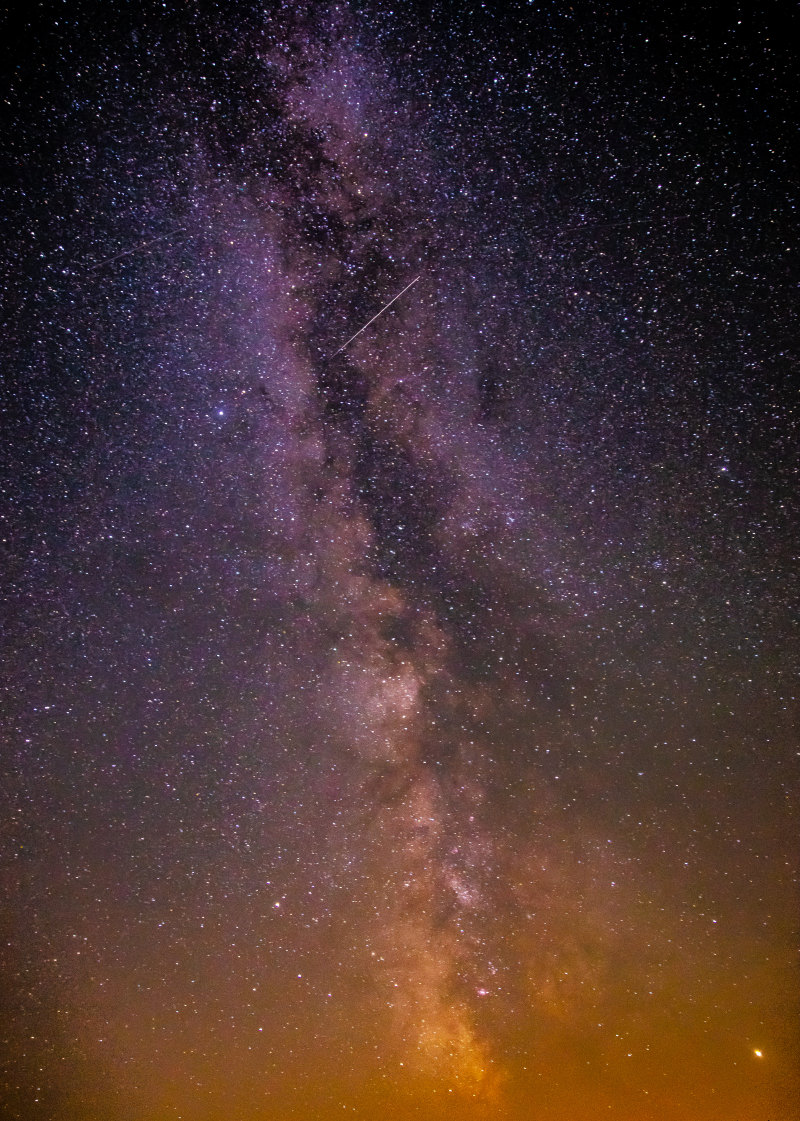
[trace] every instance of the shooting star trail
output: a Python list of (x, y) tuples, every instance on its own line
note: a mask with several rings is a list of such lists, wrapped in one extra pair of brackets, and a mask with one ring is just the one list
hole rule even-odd
[(340, 347), (331, 357), (335, 357), (339, 354), (391, 306), (421, 278), (421, 274), (415, 278), (400, 292), (382, 308), (365, 324)]
[(558, 232), (558, 234), (577, 231), (610, 228), (627, 228), (640, 225), (648, 225), (653, 227), (666, 225), (690, 219), (690, 215), (675, 215), (660, 219), (647, 218), (600, 222), (585, 222), (563, 227)]
[(140, 243), (133, 247), (122, 251), (101, 260), (97, 262), (86, 270), (87, 273), (92, 273), (107, 264), (133, 254), (144, 251), (151, 246), (186, 232), (186, 228), (180, 228)]

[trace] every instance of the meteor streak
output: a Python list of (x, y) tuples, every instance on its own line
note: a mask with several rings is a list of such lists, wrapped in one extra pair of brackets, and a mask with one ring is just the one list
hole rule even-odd
[(89, 274), (107, 264), (133, 254), (147, 250), (151, 246), (176, 236), (181, 233), (186, 232), (186, 228), (180, 228), (142, 242), (132, 247), (100, 260), (86, 270)]
[(341, 353), (349, 344), (378, 318), (421, 278), (421, 274), (415, 278), (383, 307), (365, 324), (340, 347), (331, 357), (334, 357)]

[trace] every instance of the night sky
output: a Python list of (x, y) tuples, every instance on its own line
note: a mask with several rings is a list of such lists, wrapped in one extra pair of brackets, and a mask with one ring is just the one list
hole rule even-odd
[(71, 3), (20, 4), (1, 32), (2, 561), (3, 697), (0, 814), (0, 1116), (18, 1121), (489, 1121), (796, 1121), (800, 1116), (797, 666), (798, 417), (797, 72), (785, 5), (618, 6), (556, 3)]

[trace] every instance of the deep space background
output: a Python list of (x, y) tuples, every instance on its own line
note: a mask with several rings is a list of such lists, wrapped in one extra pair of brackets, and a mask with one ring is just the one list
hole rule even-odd
[(788, 5), (425, 4), (165, 3), (33, 3), (5, 9), (1, 100), (2, 628), (0, 1114), (21, 1121), (309, 1121), (338, 1117), (457, 1121), (798, 1121), (798, 1013), (797, 468), (797, 75)]

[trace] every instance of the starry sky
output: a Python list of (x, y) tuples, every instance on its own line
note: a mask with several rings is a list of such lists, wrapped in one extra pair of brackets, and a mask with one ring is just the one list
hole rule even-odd
[(309, 1121), (341, 1117), (393, 1121), (798, 1121), (798, 1010), (797, 448), (796, 66), (778, 5), (516, 3), (69, 3), (30, 4), (2, 29), (2, 469), (2, 624), (0, 1113), (17, 1121)]

